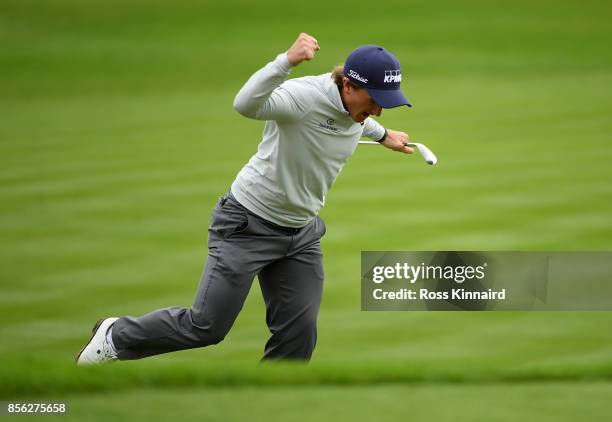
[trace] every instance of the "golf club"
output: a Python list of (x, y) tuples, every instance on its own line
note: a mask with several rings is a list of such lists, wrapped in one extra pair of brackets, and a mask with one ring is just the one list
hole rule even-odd
[[(416, 147), (424, 159), (428, 164), (433, 165), (437, 163), (437, 158), (433, 152), (427, 147), (424, 144), (411, 142), (412, 143), (406, 143), (406, 146)], [(364, 145), (381, 145), (380, 143), (373, 141), (360, 141), (357, 143)]]

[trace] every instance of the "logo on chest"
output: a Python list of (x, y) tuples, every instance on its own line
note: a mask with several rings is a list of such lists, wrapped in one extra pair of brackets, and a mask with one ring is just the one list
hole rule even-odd
[(319, 127), (330, 130), (337, 133), (338, 132), (341, 130), (334, 126), (336, 123), (336, 121), (334, 119), (330, 118), (328, 118), (325, 123), (319, 122), (318, 123)]

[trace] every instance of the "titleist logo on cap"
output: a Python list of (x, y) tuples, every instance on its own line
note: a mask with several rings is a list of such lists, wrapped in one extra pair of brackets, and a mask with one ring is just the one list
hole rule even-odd
[(364, 83), (367, 83), (369, 79), (361, 77), (358, 73), (352, 70), (349, 70), (349, 74), (351, 77)]

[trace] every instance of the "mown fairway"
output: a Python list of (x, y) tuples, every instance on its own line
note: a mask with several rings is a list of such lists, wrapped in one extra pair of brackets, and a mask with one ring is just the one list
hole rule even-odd
[[(151, 420), (160, 414), (216, 420), (376, 419), (451, 420), (608, 420), (611, 409), (612, 351), (612, 313), (426, 313), (360, 312), (360, 250), (612, 250), (612, 118), (611, 4), (604, 1), (514, 1), (333, 3), (316, 0), (299, 5), (282, 2), (59, 1), (5, 0), (0, 5), (0, 305), (0, 399), (68, 399), (75, 420), (117, 417)], [(327, 72), (360, 43), (381, 43), (398, 56), (404, 67), (403, 89), (416, 107), (385, 111), (379, 121), (390, 128), (404, 130), (436, 151), (439, 166), (429, 167), (419, 159), (369, 147), (357, 150), (331, 191), (321, 215), (329, 228), (324, 241), (326, 284), (320, 319), (319, 343), (311, 366), (257, 366), (267, 335), (263, 304), (257, 281), (233, 330), (221, 345), (102, 368), (77, 370), (72, 362), (97, 317), (109, 315), (138, 315), (166, 305), (190, 306), (205, 258), (208, 221), (212, 207), (256, 148), (264, 124), (245, 119), (232, 110), (232, 98), (249, 75), (288, 47), (301, 30), (316, 36), (322, 48), (316, 59), (294, 70), (292, 77)]]

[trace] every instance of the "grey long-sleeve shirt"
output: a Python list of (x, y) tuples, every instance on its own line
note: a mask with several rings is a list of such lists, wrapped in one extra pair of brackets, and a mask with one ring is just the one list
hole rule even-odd
[(261, 142), (256, 153), (240, 171), (231, 187), (232, 192), (239, 202), (252, 212), (265, 219), (279, 225), (289, 227), (303, 227), (315, 217), (324, 204), (326, 194), (350, 156), (354, 153), (359, 139), (364, 136), (378, 141), (384, 134), (384, 128), (369, 116), (362, 125), (353, 121), (343, 106), (338, 88), (331, 78), (331, 73), (292, 79), (285, 81), (292, 67), (285, 52), (251, 76), (235, 97), (234, 108), (244, 116), (266, 121)]

